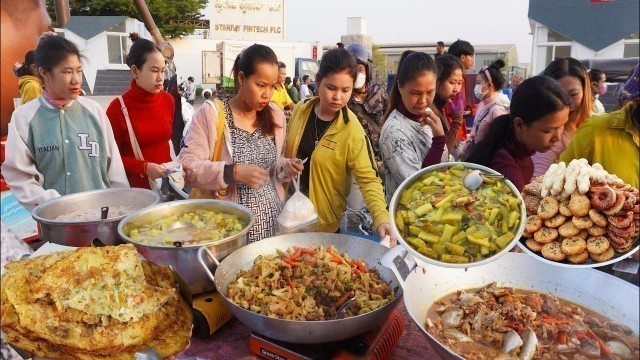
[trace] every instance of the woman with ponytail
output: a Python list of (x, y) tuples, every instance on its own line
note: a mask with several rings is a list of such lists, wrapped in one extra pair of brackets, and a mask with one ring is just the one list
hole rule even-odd
[(560, 140), (549, 152), (534, 154), (533, 159), (535, 168), (533, 178), (544, 175), (550, 166), (558, 160), (559, 156), (569, 145), (573, 136), (591, 115), (591, 110), (593, 106), (593, 100), (591, 94), (591, 83), (587, 70), (581, 62), (571, 57), (559, 58), (550, 63), (542, 74), (557, 81), (570, 97), (571, 102), (570, 106), (569, 119), (565, 126)]
[[(194, 116), (184, 140), (185, 145), (178, 158), (186, 171), (186, 181), (192, 188), (189, 198), (216, 198), (234, 201), (249, 208), (255, 216), (255, 223), (248, 235), (250, 243), (275, 235), (276, 223), (285, 194), (282, 182), (287, 181), (302, 170), (302, 165), (281, 157), (285, 136), (285, 117), (283, 111), (276, 105), (270, 102), (278, 76), (278, 60), (272, 49), (263, 45), (255, 44), (245, 49), (236, 59), (233, 66), (234, 82), (238, 93), (232, 98), (206, 102)], [(275, 175), (273, 181), (270, 175), (272, 170)]]
[(385, 169), (385, 186), (387, 202), (390, 202), (391, 198), (398, 187), (406, 178), (422, 168), (448, 160), (448, 153), (446, 149), (447, 138), (443, 126), (443, 121), (428, 107), (433, 103), (436, 92), (436, 80), (437, 74), (436, 65), (431, 56), (424, 53), (407, 50), (402, 54), (393, 86), (389, 98), (389, 106), (385, 115), (385, 122), (380, 135), (380, 147)]
[(491, 124), (485, 136), (479, 141), (471, 145), (464, 161), (489, 167), (501, 173), (515, 185), (517, 189), (521, 191), (525, 185), (529, 183), (534, 171), (532, 156), (535, 152), (544, 153), (553, 148), (560, 140), (569, 116), (571, 101), (565, 90), (554, 80), (548, 77), (537, 76), (526, 80), (517, 88), (512, 98), (510, 109), (510, 113), (497, 117)]
[(477, 106), (473, 125), (470, 137), (465, 143), (465, 152), (471, 144), (481, 141), (487, 132), (491, 123), (496, 118), (503, 115), (508, 114), (508, 111), (502, 103), (500, 97), (500, 92), (506, 82), (505, 78), (501, 71), (505, 65), (504, 61), (499, 59), (488, 66), (483, 67), (476, 78), (476, 84), (474, 90), (474, 94), (480, 102)]

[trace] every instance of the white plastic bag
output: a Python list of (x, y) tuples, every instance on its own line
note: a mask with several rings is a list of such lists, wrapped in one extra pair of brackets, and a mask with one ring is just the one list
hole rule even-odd
[(280, 233), (290, 233), (314, 231), (318, 221), (318, 216), (315, 207), (309, 198), (300, 192), (300, 178), (299, 175), (297, 180), (293, 182), (295, 188), (295, 192), (285, 204), (280, 214), (277, 219)]

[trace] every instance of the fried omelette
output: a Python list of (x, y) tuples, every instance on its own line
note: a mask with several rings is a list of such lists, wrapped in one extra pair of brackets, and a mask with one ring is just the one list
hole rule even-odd
[[(140, 260), (135, 249), (130, 244), (117, 247), (85, 248), (11, 263), (2, 279), (2, 326), (7, 341), (35, 355), (56, 358), (103, 359), (133, 359), (136, 351), (152, 347), (164, 358), (176, 354), (188, 344), (192, 321), (192, 311), (174, 287), (175, 279), (173, 273), (169, 268)], [(58, 305), (66, 306), (64, 299), (74, 298), (60, 289), (52, 289), (51, 280), (46, 280), (47, 276), (61, 276), (65, 270), (74, 272), (82, 280), (74, 283), (80, 285), (80, 290), (57, 280), (57, 285), (77, 296), (83, 296), (82, 291), (97, 294), (90, 286), (93, 282), (104, 291), (110, 291), (105, 286), (119, 277), (138, 285), (138, 289), (150, 290), (147, 305), (159, 302), (158, 292), (167, 298), (153, 310), (142, 315), (138, 320), (120, 321), (110, 314), (104, 314), (104, 310), (115, 308), (105, 301), (98, 301), (99, 310), (89, 309), (89, 313), (69, 307), (59, 310)], [(95, 272), (110, 261), (115, 264), (113, 271)], [(91, 281), (83, 269), (96, 279)], [(66, 273), (67, 280), (72, 281), (72, 276)], [(33, 292), (34, 284), (38, 284), (38, 290)], [(136, 290), (132, 284), (127, 290)], [(135, 315), (135, 310), (127, 313)], [(124, 312), (114, 312), (118, 316)], [(111, 279), (102, 280), (106, 276)]]

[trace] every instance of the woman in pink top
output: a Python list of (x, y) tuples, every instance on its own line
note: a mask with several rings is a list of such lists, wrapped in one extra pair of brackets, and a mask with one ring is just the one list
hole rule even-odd
[(476, 84), (474, 90), (474, 95), (481, 101), (477, 106), (472, 130), (469, 138), (465, 143), (463, 149), (463, 154), (474, 143), (479, 142), (487, 132), (494, 119), (502, 115), (508, 114), (508, 110), (501, 101), (500, 97), (500, 93), (506, 82), (505, 78), (501, 71), (505, 64), (503, 60), (498, 59), (489, 66), (483, 67), (476, 78)]
[(534, 172), (532, 180), (539, 176), (544, 175), (550, 166), (558, 160), (559, 156), (568, 146), (577, 130), (591, 115), (591, 110), (593, 105), (591, 91), (591, 83), (587, 70), (581, 62), (571, 57), (557, 59), (550, 63), (545, 70), (543, 75), (553, 78), (563, 87), (570, 97), (571, 101), (569, 120), (564, 127), (561, 139), (552, 149), (544, 153), (537, 153), (533, 156), (534, 166)]

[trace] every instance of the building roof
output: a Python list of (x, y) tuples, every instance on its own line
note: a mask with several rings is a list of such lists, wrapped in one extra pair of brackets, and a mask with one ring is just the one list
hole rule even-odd
[[(386, 53), (393, 53), (397, 52), (401, 53), (405, 50), (423, 51), (424, 52), (431, 53), (436, 51), (436, 43), (380, 43), (382, 44), (374, 44), (379, 47), (381, 52)], [(494, 53), (503, 52), (508, 52), (517, 45), (513, 44), (484, 44), (478, 45), (472, 44), (476, 54)]]
[(589, 0), (530, 0), (528, 18), (542, 24), (563, 35), (596, 51), (600, 50), (638, 31), (639, 0), (608, 0), (593, 2)]
[(97, 35), (106, 31), (129, 18), (126, 16), (71, 16), (69, 21), (66, 26), (67, 29), (87, 40), (92, 38)]

